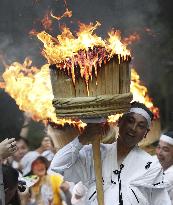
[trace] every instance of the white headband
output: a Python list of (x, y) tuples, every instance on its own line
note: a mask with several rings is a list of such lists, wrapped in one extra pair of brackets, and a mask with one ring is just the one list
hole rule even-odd
[(161, 140), (169, 144), (173, 145), (173, 138), (170, 137), (166, 135), (161, 135), (160, 140)]
[(151, 118), (149, 114), (147, 113), (148, 112), (141, 108), (132, 108), (128, 111), (131, 112), (136, 113), (142, 115), (147, 121), (149, 128), (151, 124)]

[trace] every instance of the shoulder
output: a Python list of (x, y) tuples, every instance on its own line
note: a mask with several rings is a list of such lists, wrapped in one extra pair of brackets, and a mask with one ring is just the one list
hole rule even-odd
[(154, 168), (154, 169), (156, 168), (160, 170), (161, 169), (162, 169), (161, 165), (160, 165), (159, 161), (156, 156), (153, 156), (148, 153), (140, 148), (138, 147), (135, 148), (135, 153), (136, 153), (138, 157), (137, 157), (140, 161), (140, 163), (144, 165), (146, 170), (149, 168)]
[(135, 185), (133, 186), (138, 186), (148, 188), (156, 189), (161, 188), (165, 188), (165, 186), (163, 182), (163, 171), (161, 166), (158, 160), (157, 161), (157, 157), (154, 157), (147, 153), (143, 150), (139, 148), (136, 148), (135, 150), (136, 156), (134, 156), (133, 161), (135, 160), (135, 164), (133, 170), (134, 172), (134, 169), (137, 171), (132, 174), (132, 179), (131, 184)]
[[(101, 150), (109, 151), (113, 148), (115, 143), (111, 144), (102, 144), (101, 142), (100, 147)], [(84, 145), (81, 150), (84, 151), (91, 151), (92, 149), (92, 144), (88, 144), (90, 145)]]
[[(111, 155), (112, 153), (113, 155), (113, 150), (115, 150), (115, 143), (111, 144), (101, 144), (103, 143), (100, 144), (101, 158), (103, 159), (107, 158), (106, 157)], [(90, 144), (88, 145), (84, 145), (80, 151), (79, 153), (79, 157), (82, 159), (87, 159), (91, 160), (91, 159), (93, 155), (92, 145)]]

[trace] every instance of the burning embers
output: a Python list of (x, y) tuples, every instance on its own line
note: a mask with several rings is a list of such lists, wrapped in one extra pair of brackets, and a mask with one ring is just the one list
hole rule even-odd
[(82, 24), (79, 25), (79, 30), (76, 34), (76, 36), (73, 35), (69, 28), (63, 26), (61, 35), (58, 35), (56, 39), (44, 31), (36, 35), (44, 44), (44, 48), (42, 53), (48, 61), (49, 64), (55, 64), (58, 69), (64, 69), (68, 71), (72, 76), (73, 81), (75, 84), (75, 67), (79, 66), (80, 70), (81, 77), (85, 79), (86, 83), (88, 83), (89, 78), (92, 78), (92, 69), (95, 68), (95, 74), (97, 74), (97, 70), (104, 62), (105, 64), (116, 55), (118, 57), (119, 61), (124, 60), (122, 61), (129, 60), (130, 52), (126, 47), (128, 45), (121, 42), (121, 36), (119, 31), (112, 31), (108, 34), (109, 36), (107, 40), (104, 40), (100, 37), (94, 34), (95, 29), (101, 24), (98, 21), (95, 25), (91, 24), (88, 25)]
[[(88, 25), (80, 24), (80, 29), (74, 36), (68, 27), (62, 27), (62, 33), (55, 38), (44, 31), (40, 33), (37, 33), (37, 37), (45, 44), (42, 53), (48, 61), (50, 63), (42, 66), (41, 69), (31, 66), (31, 61), (27, 60), (22, 64), (15, 62), (6, 70), (3, 76), (5, 83), (3, 85), (5, 89), (16, 101), (20, 109), (31, 114), (32, 117), (37, 120), (45, 121), (49, 120), (58, 124), (64, 124), (65, 122), (74, 123), (82, 127), (85, 125), (80, 121), (75, 121), (63, 119), (57, 119), (54, 107), (53, 108), (52, 101), (54, 97), (52, 91), (50, 78), (49, 74), (49, 64), (53, 64), (55, 64), (58, 70), (65, 70), (70, 75), (73, 82), (76, 86), (76, 78), (75, 67), (78, 67), (80, 76), (84, 79), (86, 83), (93, 78), (93, 68), (94, 70), (94, 75), (97, 76), (98, 68), (100, 69), (101, 65), (110, 62), (112, 58), (116, 58), (118, 63), (124, 62), (128, 62), (130, 57), (130, 51), (126, 48), (128, 40), (126, 37), (124, 45), (121, 40), (120, 32), (116, 31), (111, 31), (107, 40), (102, 39), (94, 33), (95, 29), (101, 25), (97, 22), (95, 25), (91, 24)], [(121, 90), (120, 87), (117, 87), (117, 94)], [(135, 38), (129, 37), (130, 43)], [(124, 70), (120, 67), (119, 71), (120, 73)], [(101, 90), (104, 87), (100, 84)], [(117, 72), (118, 70), (118, 64), (117, 66)]]

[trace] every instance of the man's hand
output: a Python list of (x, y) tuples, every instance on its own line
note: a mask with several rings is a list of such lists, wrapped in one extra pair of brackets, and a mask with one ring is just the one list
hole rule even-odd
[(67, 181), (63, 181), (61, 185), (60, 186), (60, 187), (63, 192), (65, 192), (69, 191), (70, 187), (70, 185)]
[(15, 139), (14, 138), (8, 139), (8, 138), (6, 139), (0, 143), (0, 159), (4, 159), (8, 157), (14, 153), (15, 151), (16, 153), (17, 148)]
[(102, 123), (88, 123), (83, 132), (79, 135), (79, 139), (80, 143), (85, 144), (83, 145), (88, 144), (89, 144), (94, 140), (92, 139), (96, 139), (96, 138), (103, 135), (104, 129), (104, 124)]

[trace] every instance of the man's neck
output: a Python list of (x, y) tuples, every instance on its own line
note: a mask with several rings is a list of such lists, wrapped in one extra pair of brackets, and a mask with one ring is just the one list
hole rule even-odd
[(131, 147), (130, 147), (125, 144), (119, 139), (117, 139), (117, 161), (119, 165), (120, 165), (128, 154), (133, 148), (135, 146)]
[(163, 166), (163, 171), (165, 171), (171, 167), (172, 165), (173, 167), (173, 163), (170, 164), (166, 166)]

